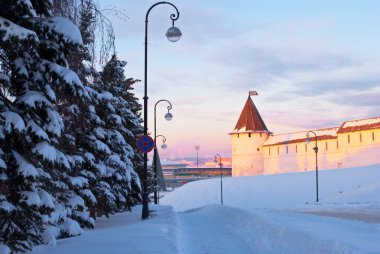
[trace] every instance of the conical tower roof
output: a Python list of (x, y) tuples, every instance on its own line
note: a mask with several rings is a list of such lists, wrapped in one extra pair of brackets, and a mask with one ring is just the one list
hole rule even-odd
[(248, 98), (245, 104), (238, 121), (234, 129), (235, 132), (241, 131), (256, 132), (269, 132), (257, 109), (252, 100), (250, 96), (248, 96)]

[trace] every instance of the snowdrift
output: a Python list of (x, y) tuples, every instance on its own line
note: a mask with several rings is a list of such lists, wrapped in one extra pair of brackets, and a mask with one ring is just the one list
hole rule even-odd
[[(316, 203), (316, 179), (315, 172), (311, 171), (309, 172), (303, 172), (282, 174), (223, 178), (223, 197), (224, 205), (238, 208), (250, 211), (259, 208), (277, 208), (281, 209), (294, 208), (305, 208)], [(328, 170), (319, 171), (319, 205), (327, 205), (331, 206), (338, 205), (368, 205), (380, 203), (380, 165), (373, 165), (371, 166), (346, 169)], [(161, 204), (172, 205), (177, 212), (201, 207), (212, 204), (220, 204), (220, 178), (214, 178), (212, 179), (202, 180), (189, 183), (166, 195), (160, 201)]]

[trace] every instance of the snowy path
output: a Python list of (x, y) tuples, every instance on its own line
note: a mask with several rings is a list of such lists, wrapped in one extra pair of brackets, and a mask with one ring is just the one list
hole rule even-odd
[(208, 253), (261, 253), (265, 254), (296, 253), (300, 254), (321, 253), (347, 254), (356, 253), (380, 253), (380, 248), (378, 244), (378, 238), (380, 234), (380, 225), (358, 221), (345, 220), (328, 217), (305, 214), (292, 211), (267, 209), (259, 209), (251, 212), (224, 206), (212, 205), (182, 213), (178, 213), (177, 217), (179, 229), (179, 254)]
[(243, 254), (247, 253), (274, 254), (323, 254), (327, 253), (336, 254), (380, 253), (380, 246), (378, 242), (380, 234), (380, 224), (340, 219), (331, 217), (312, 215), (295, 211), (268, 209), (256, 209), (252, 212), (226, 206), (211, 205), (185, 212), (175, 213), (171, 206), (151, 205), (151, 217), (141, 222), (141, 207), (135, 208), (133, 212), (113, 215), (110, 219), (102, 218), (97, 221), (96, 230), (86, 230), (83, 235), (58, 241), (56, 247), (42, 246), (36, 247), (32, 254), (101, 254), (105, 253), (120, 254), (136, 253), (141, 254), (163, 253), (172, 254), (223, 254), (236, 253)]
[(204, 209), (197, 209), (189, 212), (177, 214), (178, 224), (180, 229), (179, 242), (179, 253), (188, 254), (200, 254), (205, 253), (209, 254), (218, 253), (240, 253), (238, 254), (252, 253), (246, 243), (234, 226), (236, 222), (228, 220), (228, 218), (224, 218), (226, 214), (225, 210), (221, 213), (214, 213), (221, 211), (216, 211), (215, 207), (209, 207)]

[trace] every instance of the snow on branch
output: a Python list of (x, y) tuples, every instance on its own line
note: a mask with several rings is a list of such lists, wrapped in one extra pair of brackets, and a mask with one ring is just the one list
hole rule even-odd
[(46, 68), (52, 72), (65, 82), (74, 93), (74, 95), (85, 96), (83, 97), (89, 98), (89, 95), (87, 91), (84, 87), (80, 79), (77, 74), (73, 71), (55, 63), (45, 60), (43, 60), (43, 64), (44, 64)]
[(79, 235), (83, 233), (83, 231), (80, 226), (78, 222), (69, 218), (66, 218), (64, 222), (60, 227), (61, 227), (61, 231), (68, 235), (73, 236)]
[(97, 203), (97, 200), (95, 196), (91, 190), (89, 189), (85, 189), (80, 191), (82, 195), (86, 197), (90, 200), (91, 200), (92, 203), (95, 204)]
[(44, 127), (45, 128), (50, 132), (55, 134), (56, 136), (60, 137), (61, 135), (61, 131), (63, 130), (64, 126), (63, 121), (60, 115), (57, 111), (49, 109), (47, 109), (47, 113), (49, 118), (49, 123), (45, 124)]
[(14, 112), (8, 111), (0, 113), (1, 118), (3, 118), (5, 122), (4, 124), (4, 128), (6, 133), (11, 133), (13, 129), (15, 129), (21, 132), (25, 130), (25, 124), (23, 120), (20, 115)]
[(34, 120), (29, 120), (27, 124), (27, 129), (35, 135), (40, 138), (44, 140), (50, 141), (50, 140), (47, 133), (39, 126), (36, 124)]
[(83, 187), (88, 186), (88, 180), (86, 178), (79, 176), (75, 177), (70, 177), (70, 183), (75, 186), (82, 188)]
[(35, 32), (22, 27), (2, 17), (0, 17), (0, 34), (4, 34), (4, 35), (0, 37), (2, 41), (6, 41), (10, 39), (11, 38), (16, 38), (19, 40), (31, 40), (35, 42), (39, 42), (39, 40), (36, 33)]
[(82, 39), (81, 34), (77, 26), (70, 21), (69, 19), (61, 17), (51, 17), (53, 18), (43, 19), (41, 22), (42, 25), (46, 27), (51, 31), (57, 34), (59, 34), (63, 36), (63, 40), (68, 43), (72, 43), (81, 45), (83, 44), (83, 40)]
[(41, 107), (47, 107), (45, 106), (53, 107), (52, 103), (40, 92), (36, 91), (29, 90), (31, 91), (28, 91), (23, 95), (16, 99), (18, 100), (15, 100), (19, 103), (25, 104), (32, 108)]
[(1, 81), (8, 84), (10, 83), (10, 79), (8, 75), (0, 71), (0, 81)]
[(32, 205), (39, 206), (41, 205), (41, 200), (38, 194), (38, 193), (31, 191), (22, 191), (21, 194), (21, 200), (19, 201), (27, 203), (28, 206), (34, 206)]
[[(4, 211), (2, 212), (6, 212), (8, 213), (15, 210), (16, 209), (15, 206), (12, 205), (12, 204), (5, 200), (4, 201), (0, 200), (0, 210)], [(4, 253), (2, 252), (1, 251), (1, 247), (0, 249), (0, 253)], [(3, 195), (2, 197), (4, 197)]]
[(37, 144), (35, 148), (32, 149), (33, 152), (38, 154), (42, 156), (45, 160), (62, 165), (67, 168), (69, 169), (71, 168), (69, 163), (65, 155), (60, 151), (55, 148), (44, 141)]
[(13, 150), (12, 151), (13, 155), (16, 160), (16, 162), (18, 166), (18, 170), (19, 174), (23, 176), (24, 178), (31, 177), (35, 178), (39, 176), (37, 169), (31, 164), (26, 161), (24, 157), (17, 152)]
[[(5, 169), (7, 166), (4, 160), (0, 158), (0, 169)], [(3, 180), (3, 174), (0, 174), (0, 180)], [(6, 177), (5, 173), (4, 176)]]
[(38, 191), (38, 195), (41, 201), (41, 206), (44, 206), (49, 208), (53, 208), (55, 207), (54, 203), (54, 199), (49, 193), (42, 189)]

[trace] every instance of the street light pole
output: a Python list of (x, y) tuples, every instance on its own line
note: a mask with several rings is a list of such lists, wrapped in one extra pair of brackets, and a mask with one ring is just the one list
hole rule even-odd
[(223, 179), (222, 175), (223, 177), (222, 170), (223, 164), (221, 162), (221, 156), (218, 154), (216, 154), (215, 157), (215, 161), (217, 164), (217, 156), (219, 159), (220, 172), (221, 186), (220, 184), (221, 190), (221, 205), (223, 205), (223, 184), (222, 179)]
[[(156, 140), (158, 137), (162, 137), (163, 139), (163, 144), (161, 145), (161, 149), (164, 150), (168, 147), (167, 146), (165, 143), (166, 141), (166, 137), (162, 135), (155, 135), (154, 148), (154, 173), (155, 185), (159, 187), (159, 178), (157, 168), (157, 161), (158, 153), (156, 145)], [(154, 200), (155, 204), (159, 204), (159, 190), (155, 190), (154, 195)]]
[(167, 147), (166, 143), (165, 145), (166, 139), (167, 138), (163, 135), (157, 135), (156, 138), (161, 137), (163, 138), (163, 144), (161, 145), (161, 149), (165, 150)]
[[(169, 100), (164, 99), (160, 99), (162, 100), (157, 101), (154, 107), (154, 150), (155, 154), (157, 151), (156, 142), (156, 138), (159, 136), (163, 136), (161, 135), (156, 136), (156, 110), (157, 104), (164, 101), (168, 103), (170, 105), (168, 106), (167, 107), (168, 111), (165, 115), (165, 119), (168, 121), (170, 121), (171, 120), (173, 116), (172, 115), (169, 111), (172, 109), (172, 105)], [(157, 156), (154, 156), (153, 166), (154, 168), (154, 177), (156, 185), (157, 185), (157, 178), (158, 174), (157, 169)], [(157, 204), (158, 204), (158, 193), (157, 189), (154, 193), (154, 203)], [(164, 136), (164, 141), (163, 141), (165, 144), (166, 139)]]
[[(179, 12), (176, 6), (168, 2), (157, 2), (151, 6), (148, 10), (146, 14), (145, 25), (145, 56), (144, 61), (145, 59), (144, 70), (144, 98), (143, 96), (144, 102), (144, 135), (147, 135), (148, 123), (148, 107), (147, 84), (147, 55), (148, 49), (147, 51), (148, 39), (148, 19), (150, 11), (156, 6), (162, 4), (168, 4), (172, 6), (176, 10), (176, 14), (170, 14), (170, 18), (172, 21), (172, 27), (169, 28), (166, 34), (168, 40), (174, 42), (179, 40), (182, 34), (178, 28), (174, 27), (174, 23), (179, 17)], [(147, 178), (147, 162), (148, 158), (147, 153), (144, 153), (144, 161), (143, 184), (143, 192), (142, 199), (143, 197), (142, 206), (142, 219), (145, 219), (149, 217), (148, 197)]]
[(307, 139), (306, 141), (309, 143), (310, 141), (309, 134), (312, 133), (314, 134), (315, 138), (315, 147), (313, 149), (315, 152), (315, 159), (316, 177), (316, 202), (319, 202), (318, 189), (318, 147), (317, 138), (318, 140), (316, 133), (314, 131), (310, 131), (306, 133)]
[(195, 148), (197, 152), (197, 167), (198, 173), (198, 177), (199, 179), (201, 174), (200, 171), (198, 167), (198, 151), (200, 150), (200, 146), (196, 145)]

